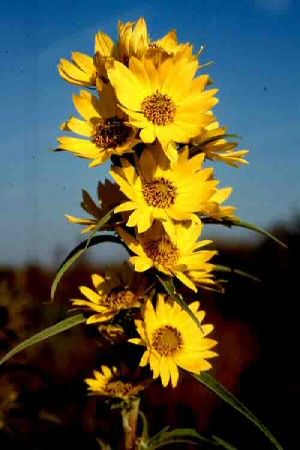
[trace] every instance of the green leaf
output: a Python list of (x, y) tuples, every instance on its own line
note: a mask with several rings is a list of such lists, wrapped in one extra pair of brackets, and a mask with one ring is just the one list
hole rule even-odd
[(283, 242), (267, 231), (261, 227), (255, 224), (250, 223), (237, 219), (227, 219), (219, 220), (211, 218), (205, 217), (201, 218), (202, 222), (209, 224), (215, 224), (224, 225), (230, 228), (234, 226), (251, 230), (263, 235), (269, 238), (278, 244), (282, 247), (288, 250), (288, 246)]
[(223, 272), (241, 276), (249, 279), (256, 282), (260, 282), (261, 280), (254, 276), (248, 273), (235, 268), (222, 265), (215, 265), (214, 268), (215, 271), (219, 272)]
[(182, 308), (193, 320), (200, 329), (202, 332), (202, 328), (201, 324), (195, 315), (185, 302), (182, 296), (182, 295), (177, 293), (174, 286), (173, 281), (171, 278), (165, 278), (163, 279), (160, 275), (156, 275), (159, 281), (165, 290)]
[(80, 244), (70, 252), (59, 268), (54, 278), (51, 288), (51, 300), (53, 300), (58, 285), (61, 279), (65, 273), (85, 252), (88, 248), (105, 242), (109, 242), (124, 245), (120, 239), (112, 235), (106, 235), (102, 235), (91, 237)]
[(238, 448), (234, 447), (222, 439), (214, 435), (212, 436), (214, 440), (218, 447), (221, 447), (227, 450), (238, 450), (236, 449)]
[(212, 376), (204, 372), (198, 375), (193, 374), (194, 377), (205, 386), (212, 391), (217, 395), (224, 401), (243, 415), (265, 434), (265, 435), (272, 443), (277, 450), (283, 450), (282, 446), (278, 442), (268, 429), (264, 425), (249, 409), (232, 394), (220, 383)]
[(169, 431), (165, 429), (161, 431), (154, 436), (148, 441), (147, 446), (149, 448), (152, 450), (157, 449), (166, 445), (174, 444), (179, 443), (185, 443), (196, 444), (200, 441), (207, 443), (212, 443), (211, 441), (202, 436), (196, 431), (194, 429), (186, 428), (180, 428), (173, 430)]
[(53, 300), (57, 286), (61, 278), (68, 268), (91, 246), (97, 244), (92, 244), (93, 239), (95, 234), (103, 228), (110, 220), (114, 214), (114, 209), (112, 209), (99, 220), (94, 230), (90, 235), (88, 239), (83, 242), (71, 252), (63, 262), (57, 272), (51, 287), (51, 300)]
[(70, 317), (56, 324), (45, 329), (31, 337), (27, 339), (15, 347), (4, 356), (0, 361), (0, 365), (8, 360), (18, 353), (24, 350), (29, 347), (49, 338), (65, 331), (77, 325), (84, 323), (86, 319), (83, 314), (79, 314)]

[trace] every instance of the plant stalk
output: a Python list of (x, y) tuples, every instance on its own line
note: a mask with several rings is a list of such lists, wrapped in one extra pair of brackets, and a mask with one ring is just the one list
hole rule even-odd
[(122, 418), (124, 434), (124, 450), (136, 450), (137, 436), (136, 437), (137, 432), (137, 428), (139, 408), (140, 398), (134, 398), (128, 405), (127, 407), (122, 410)]

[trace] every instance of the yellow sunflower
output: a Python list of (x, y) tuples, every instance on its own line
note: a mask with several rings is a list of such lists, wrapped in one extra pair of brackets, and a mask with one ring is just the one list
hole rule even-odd
[[(110, 173), (114, 179), (119, 185), (121, 190), (129, 200), (116, 207), (115, 212), (132, 211), (126, 226), (137, 226), (138, 233), (142, 233), (149, 229), (155, 219), (163, 221), (172, 220), (193, 220), (199, 222), (199, 218), (195, 213), (204, 216), (215, 216), (221, 213), (220, 203), (224, 202), (231, 192), (231, 188), (227, 188), (218, 190), (216, 187), (219, 181), (212, 179), (213, 168), (202, 168), (204, 154), (197, 155), (189, 159), (189, 150), (187, 146), (179, 152), (178, 160), (172, 164), (158, 145), (144, 149), (136, 169), (126, 160), (122, 160), (122, 167), (114, 167)], [(233, 207), (225, 207), (228, 214), (231, 209), (235, 211)]]
[(92, 167), (103, 163), (114, 154), (119, 155), (132, 150), (133, 146), (140, 142), (136, 137), (136, 131), (132, 126), (127, 123), (125, 114), (119, 109), (111, 86), (107, 86), (103, 91), (100, 99), (85, 91), (81, 91), (78, 95), (73, 96), (75, 106), (84, 120), (79, 119), (75, 117), (71, 117), (66, 123), (62, 124), (61, 128), (88, 138), (89, 139), (82, 139), (75, 137), (65, 136), (58, 138), (59, 144), (58, 150), (69, 151), (82, 158), (93, 159), (89, 166)]
[(92, 56), (79, 52), (72, 52), (70, 61), (64, 58), (61, 59), (58, 65), (58, 70), (62, 78), (72, 84), (89, 87), (97, 87), (100, 92), (108, 82), (107, 75), (107, 68), (115, 59), (128, 66), (129, 58), (133, 56), (139, 58), (146, 57), (152, 59), (156, 65), (160, 64), (163, 60), (180, 52), (184, 53), (189, 58), (194, 60), (198, 58), (192, 54), (192, 47), (190, 43), (179, 44), (177, 38), (176, 30), (172, 30), (162, 38), (155, 41), (151, 41), (149, 36), (145, 19), (142, 17), (135, 22), (119, 22), (118, 29), (119, 40), (116, 42), (108, 35), (100, 30), (95, 36), (95, 48), (94, 55)]
[(207, 84), (208, 76), (202, 75), (194, 79), (198, 66), (198, 61), (190, 61), (185, 56), (181, 55), (168, 58), (157, 68), (151, 60), (145, 59), (141, 61), (133, 57), (129, 60), (129, 68), (115, 60), (113, 67), (108, 69), (108, 76), (116, 92), (117, 97), (123, 109), (129, 117), (129, 123), (140, 129), (140, 136), (143, 142), (152, 143), (157, 138), (170, 160), (177, 160), (176, 147), (168, 145), (171, 141), (179, 143), (188, 143), (190, 139), (199, 135), (202, 129), (212, 121), (211, 115), (206, 113), (218, 102), (214, 96), (217, 92), (217, 88), (204, 91)]
[[(164, 295), (158, 293), (158, 299), (156, 308), (155, 310), (150, 300), (146, 301), (142, 320), (135, 321), (140, 338), (131, 338), (129, 341), (135, 344), (142, 345), (146, 347), (145, 351), (140, 362), (140, 366), (146, 366), (148, 363), (153, 373), (153, 378), (158, 378), (160, 375), (163, 386), (167, 386), (170, 380), (173, 387), (177, 386), (179, 375), (178, 366), (190, 372), (198, 374), (203, 371), (209, 370), (212, 366), (207, 360), (218, 355), (210, 349), (218, 343), (214, 340), (206, 337), (214, 328), (212, 324), (203, 324), (200, 329), (188, 314), (176, 303)], [(200, 310), (200, 303), (196, 301), (189, 305), (190, 309), (201, 323), (205, 316), (205, 312)]]
[(94, 378), (90, 378), (84, 379), (87, 385), (89, 390), (92, 394), (97, 395), (120, 398), (126, 400), (137, 395), (137, 393), (144, 389), (145, 386), (142, 384), (135, 384), (122, 380), (122, 379), (118, 370), (115, 366), (111, 367), (111, 368), (102, 364), (101, 368), (101, 372), (95, 370), (93, 373)]
[(98, 196), (97, 204), (86, 190), (82, 190), (83, 201), (82, 199), (81, 205), (82, 209), (92, 216), (91, 218), (82, 218), (76, 217), (72, 215), (65, 215), (65, 216), (69, 222), (78, 224), (82, 225), (86, 225), (86, 227), (82, 229), (81, 233), (85, 233), (92, 232), (96, 228), (99, 221), (113, 208), (118, 205), (125, 200), (125, 198), (122, 192), (120, 192), (118, 185), (106, 179), (104, 183), (100, 182), (98, 184), (98, 188), (97, 192)]
[(87, 324), (91, 324), (105, 322), (111, 319), (120, 311), (126, 309), (140, 306), (143, 295), (143, 291), (145, 287), (145, 280), (133, 272), (125, 262), (120, 270), (106, 270), (103, 275), (97, 274), (92, 274), (92, 281), (94, 289), (84, 286), (80, 286), (79, 289), (86, 299), (71, 299), (73, 306), (85, 309), (95, 313), (87, 319)]
[(215, 119), (212, 123), (206, 126), (201, 134), (194, 139), (193, 139), (192, 143), (200, 147), (200, 151), (204, 153), (206, 158), (215, 161), (221, 161), (233, 167), (238, 167), (244, 164), (249, 164), (245, 157), (250, 152), (247, 150), (235, 150), (238, 144), (237, 142), (228, 142), (224, 136), (227, 132), (227, 128), (220, 126), (219, 122)]
[(72, 61), (62, 58), (58, 65), (58, 71), (62, 78), (72, 84), (77, 85), (90, 87), (96, 85), (96, 81), (97, 73), (93, 58), (90, 56), (80, 52), (72, 52)]
[(125, 64), (128, 63), (130, 57), (135, 56), (138, 58), (142, 57), (146, 52), (148, 48), (150, 40), (148, 34), (147, 25), (145, 20), (142, 16), (137, 22), (130, 22), (124, 23), (120, 21), (118, 25), (119, 36), (119, 40), (118, 44), (120, 60)]
[(210, 285), (214, 284), (213, 276), (212, 272), (214, 268), (213, 264), (208, 261), (218, 252), (209, 250), (202, 250), (203, 247), (213, 242), (209, 240), (198, 241), (202, 231), (203, 225), (200, 223), (174, 223), (166, 222), (163, 227), (160, 222), (155, 222), (150, 229), (134, 238), (134, 237), (121, 228), (116, 229), (128, 247), (136, 256), (130, 257), (129, 261), (134, 267), (135, 271), (140, 272), (146, 271), (152, 267), (168, 275), (177, 277), (181, 282), (191, 289), (196, 292), (197, 288), (195, 284)]
[(58, 65), (58, 70), (62, 78), (72, 84), (89, 87), (97, 86), (98, 90), (102, 90), (103, 86), (108, 82), (106, 71), (106, 63), (118, 57), (118, 52), (117, 47), (113, 40), (105, 32), (98, 32), (95, 37), (95, 52), (93, 57), (80, 52), (72, 52), (72, 62), (62, 58)]

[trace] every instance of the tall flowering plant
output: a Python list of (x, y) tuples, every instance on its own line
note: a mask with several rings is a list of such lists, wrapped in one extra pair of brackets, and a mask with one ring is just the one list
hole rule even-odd
[[(81, 205), (87, 217), (66, 216), (69, 222), (84, 226), (81, 233), (90, 233), (89, 238), (73, 250), (59, 268), (52, 286), (52, 298), (64, 273), (89, 247), (107, 242), (124, 246), (128, 252), (128, 259), (118, 270), (105, 267), (92, 275), (89, 286), (79, 286), (78, 297), (70, 300), (71, 309), (83, 310), (24, 342), (4, 357), (3, 362), (26, 347), (81, 323), (94, 327), (110, 342), (112, 349), (120, 342), (127, 342), (127, 354), (113, 366), (101, 365), (85, 381), (91, 394), (117, 399), (122, 412), (125, 450), (153, 449), (175, 442), (197, 442), (205, 439), (206, 445), (229, 448), (228, 444), (218, 438), (207, 439), (190, 429), (166, 430), (149, 438), (146, 425), (141, 431), (138, 425), (140, 393), (156, 378), (165, 386), (177, 387), (183, 372), (189, 373), (249, 419), (264, 432), (276, 448), (281, 448), (277, 441), (258, 419), (217, 381), (209, 372), (218, 353), (213, 324), (207, 323), (198, 298), (204, 289), (222, 292), (224, 288), (218, 274), (232, 269), (214, 263), (216, 252), (212, 241), (202, 238), (203, 229), (211, 223), (244, 227), (268, 234), (257, 226), (242, 221), (236, 214), (236, 208), (226, 203), (232, 192), (232, 187), (221, 187), (210, 162), (216, 161), (235, 167), (246, 165), (247, 150), (237, 150), (237, 142), (232, 142), (226, 128), (220, 125), (213, 110), (218, 101), (218, 90), (213, 88), (211, 77), (204, 72), (208, 64), (202, 64), (202, 49), (196, 54), (191, 43), (180, 43), (174, 30), (155, 41), (150, 38), (145, 20), (141, 17), (137, 22), (119, 23), (116, 43), (104, 32), (96, 33), (95, 52), (92, 56), (77, 52), (72, 53), (72, 60), (61, 59), (58, 68), (63, 79), (83, 89), (72, 96), (77, 113), (61, 125), (62, 134), (57, 150), (70, 152), (89, 161), (89, 167), (93, 168), (110, 160), (110, 179), (98, 184), (98, 198), (95, 202), (88, 192), (84, 191)], [(138, 370), (124, 370), (124, 364), (134, 351), (139, 353)], [(101, 443), (102, 448), (109, 448), (108, 444)], [(237, 270), (240, 275), (251, 276)]]

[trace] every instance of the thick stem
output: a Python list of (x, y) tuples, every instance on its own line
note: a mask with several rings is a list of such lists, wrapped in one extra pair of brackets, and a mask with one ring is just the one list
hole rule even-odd
[(136, 434), (137, 430), (138, 416), (140, 399), (135, 397), (128, 405), (128, 407), (122, 410), (122, 415), (124, 435), (124, 450), (136, 450), (136, 444), (137, 438)]

